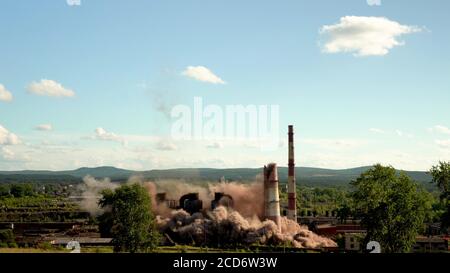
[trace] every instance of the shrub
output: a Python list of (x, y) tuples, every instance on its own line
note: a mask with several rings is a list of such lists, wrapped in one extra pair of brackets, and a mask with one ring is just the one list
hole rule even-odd
[(17, 243), (13, 242), (11, 242), (7, 244), (9, 248), (17, 248), (18, 247)]
[(38, 244), (37, 247), (38, 248), (43, 250), (47, 250), (52, 249), (52, 245), (48, 242), (42, 242)]
[(12, 230), (10, 229), (2, 229), (4, 230), (0, 230), (0, 242), (2, 243), (6, 243), (6, 244), (10, 243), (14, 243), (15, 242), (15, 238)]

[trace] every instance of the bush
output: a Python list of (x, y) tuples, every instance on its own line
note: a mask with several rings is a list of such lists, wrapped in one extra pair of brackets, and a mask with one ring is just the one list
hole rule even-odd
[(7, 243), (5, 244), (11, 243), (15, 243), (15, 238), (12, 230), (10, 229), (2, 229), (4, 230), (0, 230), (0, 243)]
[(47, 250), (52, 249), (52, 245), (48, 242), (42, 242), (38, 244), (37, 247), (38, 248), (43, 250)]
[(13, 242), (11, 242), (7, 244), (9, 248), (17, 248), (18, 247), (17, 243)]
[(31, 184), (13, 184), (10, 188), (10, 194), (16, 197), (34, 196), (34, 193), (33, 188)]

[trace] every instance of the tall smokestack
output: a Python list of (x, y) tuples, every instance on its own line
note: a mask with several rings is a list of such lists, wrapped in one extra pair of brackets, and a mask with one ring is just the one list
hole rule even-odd
[(277, 165), (274, 163), (272, 163), (267, 166), (268, 167), (264, 166), (264, 179), (265, 211), (265, 217), (270, 220), (274, 221), (280, 229), (280, 206), (278, 184), (278, 178)]
[(294, 148), (294, 136), (293, 125), (289, 125), (288, 128), (288, 209), (287, 218), (297, 222), (296, 199), (296, 190), (295, 171)]

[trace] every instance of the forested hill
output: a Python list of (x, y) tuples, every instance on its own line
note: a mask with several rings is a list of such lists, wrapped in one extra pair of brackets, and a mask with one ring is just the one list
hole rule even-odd
[[(0, 171), (0, 182), (68, 182), (73, 183), (80, 182), (84, 176), (89, 175), (98, 178), (109, 178), (113, 181), (124, 181), (133, 175), (137, 175), (147, 179), (155, 180), (174, 179), (181, 179), (191, 182), (217, 181), (222, 178), (231, 181), (240, 181), (245, 182), (252, 181), (262, 172), (262, 168), (246, 168), (224, 169), (202, 168), (192, 168), (144, 171), (135, 171), (110, 167), (98, 167), (96, 168), (80, 168), (75, 170), (65, 171)], [(348, 169), (338, 170), (304, 167), (296, 167), (296, 179), (298, 184), (310, 186), (346, 186), (351, 181), (358, 177), (362, 173), (371, 167), (363, 167)], [(431, 176), (425, 172), (415, 171), (406, 171), (407, 175), (424, 185), (430, 187)], [(286, 182), (288, 172), (287, 167), (278, 167), (280, 183)]]

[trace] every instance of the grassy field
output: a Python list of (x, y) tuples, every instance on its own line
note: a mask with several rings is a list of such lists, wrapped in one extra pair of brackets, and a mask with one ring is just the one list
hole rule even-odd
[[(189, 246), (184, 246), (180, 245), (178, 246), (162, 246), (158, 247), (155, 251), (157, 253), (248, 253), (271, 252), (283, 252), (283, 249), (269, 251), (266, 249), (247, 249), (243, 248), (229, 249), (209, 248)], [(71, 251), (63, 248), (55, 248), (45, 248), (47, 249), (39, 248), (0, 248), (0, 254), (3, 253), (68, 253)], [(113, 247), (81, 247), (81, 253), (113, 253)], [(316, 253), (321, 251), (303, 250), (299, 250), (295, 252)], [(290, 252), (287, 248), (285, 252)]]
[[(172, 247), (158, 247), (155, 252), (160, 253), (245, 253), (249, 251), (242, 249), (228, 250), (196, 247), (188, 246), (174, 246)], [(68, 253), (71, 251), (63, 248), (52, 248), (48, 249), (34, 248), (0, 248), (0, 253)], [(113, 253), (113, 247), (81, 247), (81, 253)]]
[[(70, 253), (70, 250), (62, 248), (52, 248), (48, 249), (34, 248), (0, 248), (0, 253)], [(113, 253), (113, 248), (111, 247), (82, 247), (81, 249), (81, 253)]]
[(0, 253), (68, 253), (69, 251), (70, 250), (60, 249), (49, 249), (47, 250), (35, 248), (0, 248)]

